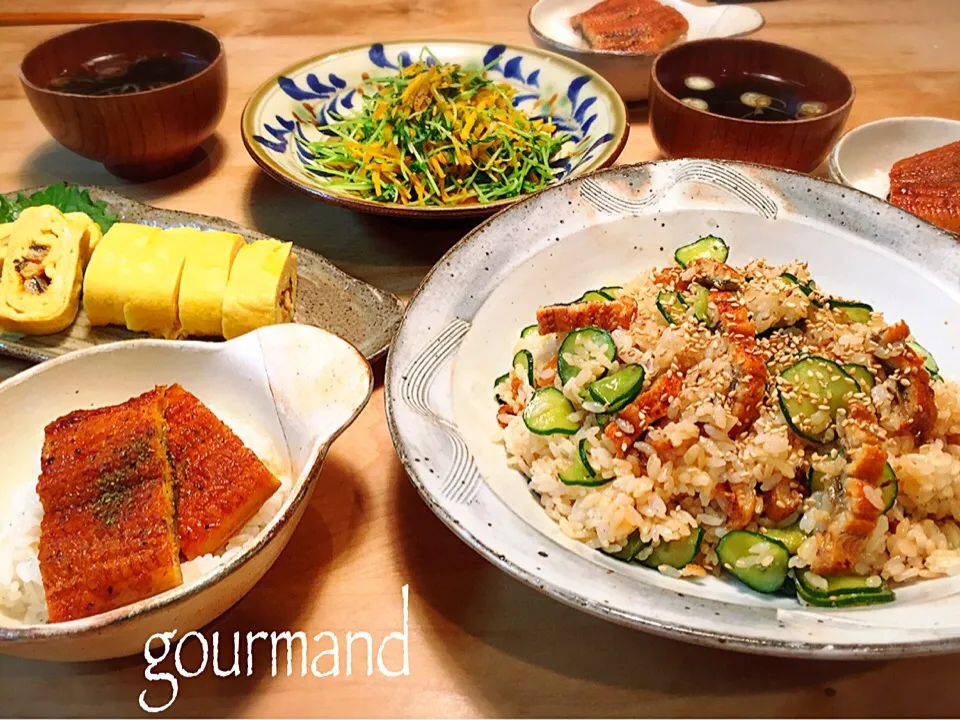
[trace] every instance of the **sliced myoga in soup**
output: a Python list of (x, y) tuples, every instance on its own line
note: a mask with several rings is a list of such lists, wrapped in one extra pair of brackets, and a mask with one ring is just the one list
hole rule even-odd
[(622, 560), (638, 562), (678, 578), (729, 574), (758, 592), (787, 594), (810, 606), (845, 607), (889, 602), (897, 584), (960, 572), (960, 385), (942, 378), (935, 360), (914, 338), (905, 322), (889, 323), (867, 303), (828, 294), (799, 260), (779, 267), (759, 258), (737, 267), (727, 262), (729, 250), (724, 240), (709, 235), (676, 250), (674, 265), (650, 270), (622, 286), (611, 285), (538, 309), (536, 323), (521, 331), (510, 371), (493, 381), (498, 420), (509, 463), (524, 474), (542, 506), (565, 534)]
[[(59, 622), (87, 617), (136, 602), (180, 585), (189, 561), (218, 552), (246, 526), (281, 485), (255, 454), (205, 405), (179, 385), (161, 386), (118, 405), (72, 412), (46, 426), (37, 491), (42, 507), (38, 555), (48, 622)], [(0, 591), (0, 608), (9, 603)], [(32, 610), (31, 618), (42, 614)]]

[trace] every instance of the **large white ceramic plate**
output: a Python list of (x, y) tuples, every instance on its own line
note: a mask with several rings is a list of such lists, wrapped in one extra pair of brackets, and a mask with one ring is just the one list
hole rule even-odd
[[(622, 151), (629, 129), (626, 109), (613, 87), (605, 79), (573, 60), (542, 50), (478, 41), (429, 39), (355, 46), (298, 62), (265, 81), (247, 103), (241, 122), (242, 140), (254, 160), (274, 179), (323, 200), (368, 213), (427, 218), (444, 218), (488, 215), (513, 203), (515, 199), (455, 206), (417, 206), (363, 200), (349, 193), (331, 188), (325, 178), (304, 166), (309, 157), (301, 141), (323, 141), (328, 137), (321, 130), (335, 116), (348, 116), (357, 112), (360, 105), (356, 89), (366, 77), (391, 76), (418, 59), (426, 46), (440, 62), (489, 67), (488, 75), (498, 82), (505, 82), (515, 87), (514, 105), (531, 115), (540, 115), (551, 105), (551, 116), (559, 131), (569, 135), (555, 166), (553, 183), (610, 165)], [(316, 117), (316, 125), (298, 119)]]
[(191, 341), (138, 340), (97, 346), (43, 363), (0, 384), (0, 416), (8, 420), (0, 437), (4, 470), (0, 478), (0, 542), (11, 518), (13, 496), (38, 479), (45, 425), (70, 411), (119, 403), (159, 385), (178, 383), (201, 399), (280, 476), (289, 478), (289, 491), (272, 518), (238, 555), (180, 586), (150, 598), (88, 618), (60, 623), (28, 625), (0, 613), (0, 653), (55, 660), (91, 660), (143, 653), (144, 642), (154, 634), (177, 629), (179, 637), (206, 624), (239, 600), (266, 572), (283, 549), (303, 515), (330, 443), (355, 419), (371, 395), (373, 380), (369, 365), (355, 347), (322, 329), (298, 324), (268, 326), (222, 344)]
[(492, 442), (496, 427), (492, 382), (507, 367), (517, 335), (543, 303), (567, 300), (590, 288), (624, 282), (646, 268), (671, 263), (674, 247), (709, 232), (727, 239), (734, 264), (762, 255), (777, 264), (802, 257), (823, 287), (868, 301), (891, 318), (903, 317), (934, 354), (947, 378), (960, 376), (960, 250), (952, 236), (868, 195), (802, 175), (751, 165), (694, 160), (680, 160), (610, 169), (546, 191), (487, 221), (453, 248), (435, 267), (412, 300), (388, 360), (386, 384), (388, 421), (398, 452), (415, 486), (435, 513), (468, 544), (514, 577), (572, 606), (618, 623), (694, 642), (769, 654), (853, 658), (945, 652), (960, 648), (960, 577), (926, 582), (898, 591), (898, 601), (888, 606), (856, 610), (812, 610), (791, 599), (761, 596), (725, 579), (675, 580), (639, 566), (624, 564), (565, 537), (526, 489), (525, 478), (507, 467), (502, 448)]

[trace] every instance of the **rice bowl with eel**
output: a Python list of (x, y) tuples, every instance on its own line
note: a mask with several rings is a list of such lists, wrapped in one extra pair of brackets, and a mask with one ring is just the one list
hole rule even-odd
[(758, 258), (737, 269), (728, 265), (725, 242), (709, 236), (677, 251), (675, 266), (647, 271), (622, 287), (598, 288), (570, 304), (541, 307), (535, 324), (522, 330), (510, 372), (495, 381), (500, 435), (510, 466), (524, 474), (544, 510), (567, 536), (626, 561), (640, 562), (675, 578), (729, 573), (757, 592), (790, 594), (807, 606), (850, 607), (892, 601), (898, 584), (960, 572), (960, 385), (940, 378), (936, 363), (900, 322), (890, 324), (867, 304), (828, 295), (799, 260), (778, 267)]

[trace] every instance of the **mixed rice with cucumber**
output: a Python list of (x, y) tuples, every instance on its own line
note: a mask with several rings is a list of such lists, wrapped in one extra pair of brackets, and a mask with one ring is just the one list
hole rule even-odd
[(728, 248), (723, 240), (709, 235), (676, 250), (674, 266), (652, 270), (628, 284), (591, 290), (572, 302), (539, 308), (536, 324), (522, 329), (510, 371), (494, 382), (501, 436), (511, 466), (524, 473), (543, 507), (567, 535), (624, 561), (640, 563), (676, 578), (728, 574), (759, 593), (788, 593), (806, 606), (847, 607), (891, 602), (896, 585), (960, 572), (960, 385), (942, 378), (935, 360), (912, 336), (906, 323), (889, 324), (869, 304), (828, 295), (800, 261), (777, 267), (760, 258), (737, 268), (727, 264)]

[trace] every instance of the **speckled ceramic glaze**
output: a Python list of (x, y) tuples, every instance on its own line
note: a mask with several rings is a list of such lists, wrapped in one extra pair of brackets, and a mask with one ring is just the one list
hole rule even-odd
[(635, 564), (625, 564), (564, 536), (527, 489), (525, 478), (508, 468), (503, 448), (492, 441), (497, 428), (492, 381), (508, 368), (519, 329), (533, 322), (538, 305), (568, 300), (591, 288), (621, 284), (650, 267), (670, 264), (675, 247), (710, 232), (728, 240), (734, 265), (762, 255), (777, 264), (802, 257), (820, 283), (843, 295), (863, 298), (891, 318), (904, 318), (937, 358), (946, 377), (960, 377), (960, 337), (943, 329), (960, 325), (960, 248), (952, 236), (866, 194), (801, 175), (748, 164), (682, 159), (611, 169), (548, 190), (487, 221), (454, 247), (433, 269), (410, 304), (387, 362), (387, 420), (401, 459), (423, 499), (457, 535), (509, 574), (567, 604), (614, 622), (697, 643), (766, 654), (845, 658), (912, 655), (960, 650), (960, 577), (935, 580), (899, 589), (897, 603), (868, 609), (830, 610), (803, 608), (793, 599), (760, 595), (727, 578), (681, 581)]
[[(581, 36), (570, 24), (571, 17), (595, 6), (599, 0), (538, 0), (529, 11), (528, 22), (530, 33), (537, 45), (569, 57), (598, 72), (611, 83), (625, 101), (634, 102), (646, 100), (649, 94), (650, 70), (657, 52), (604, 51), (592, 50)], [(663, 4), (671, 6), (678, 10), (690, 24), (684, 40), (743, 36), (755, 32), (763, 26), (764, 18), (757, 9), (740, 6), (699, 6), (680, 0), (662, 0)]]
[[(363, 212), (421, 218), (483, 217), (511, 204), (517, 199), (453, 206), (419, 206), (363, 200), (352, 194), (328, 187), (325, 178), (303, 164), (312, 157), (305, 143), (328, 139), (323, 128), (335, 116), (346, 116), (356, 112), (360, 104), (356, 89), (366, 76), (394, 75), (419, 58), (425, 46), (442, 62), (488, 68), (489, 78), (515, 86), (514, 105), (534, 117), (548, 112), (558, 130), (571, 136), (553, 163), (555, 183), (611, 164), (623, 149), (629, 129), (626, 108), (611, 85), (589, 69), (565, 57), (541, 50), (475, 41), (429, 39), (358, 46), (301, 61), (267, 80), (253, 95), (244, 109), (241, 125), (243, 141), (254, 160), (273, 178), (318, 198)], [(297, 119), (314, 118), (309, 123)]]
[(75, 409), (96, 407), (122, 402), (160, 384), (179, 383), (199, 397), (262, 458), (269, 458), (273, 467), (293, 480), (288, 496), (276, 514), (239, 555), (193, 581), (139, 602), (85, 619), (41, 625), (24, 625), (0, 614), (0, 653), (50, 660), (94, 660), (142, 653), (147, 639), (156, 633), (178, 630), (177, 638), (206, 624), (237, 602), (266, 572), (286, 545), (302, 516), (315, 487), (326, 452), (334, 439), (354, 420), (368, 400), (374, 384), (371, 369), (357, 349), (326, 331), (296, 323), (265, 327), (225, 343), (151, 340), (138, 340), (95, 347), (41, 364), (0, 384), (0, 417), (17, 419), (0, 436), (4, 472), (0, 478), (0, 512), (9, 512), (8, 495), (23, 484), (37, 482), (45, 424)]
[[(348, 275), (321, 256), (297, 245), (298, 266), (296, 322), (319, 327), (340, 336), (358, 348), (371, 362), (384, 354), (394, 335), (402, 314), (402, 305), (397, 297)], [(38, 362), (96, 345), (146, 336), (115, 326), (89, 326), (82, 304), (76, 321), (66, 331), (48, 336), (28, 336), (0, 332), (0, 353), (34, 362)], [(249, 242), (269, 237), (222, 218), (152, 207), (103, 188), (86, 187), (92, 199), (105, 201), (109, 212), (118, 216), (121, 221), (151, 225), (167, 228), (186, 226), (236, 233)], [(39, 187), (17, 192), (32, 193)], [(18, 193), (7, 193), (10, 198)]]

